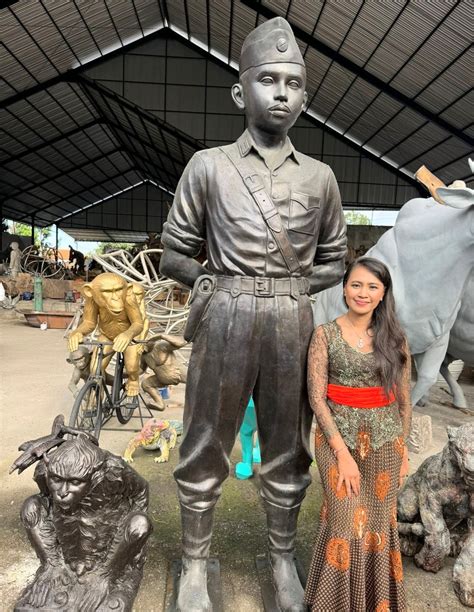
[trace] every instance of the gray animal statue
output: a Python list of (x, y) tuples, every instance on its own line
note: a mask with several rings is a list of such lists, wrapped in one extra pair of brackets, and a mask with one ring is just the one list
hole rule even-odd
[(448, 442), (441, 452), (426, 459), (414, 474), (410, 476), (398, 497), (398, 526), (401, 550), (406, 556), (414, 556), (415, 564), (427, 571), (436, 572), (442, 568), (446, 555), (457, 556), (453, 571), (454, 590), (462, 603), (467, 606), (474, 607), (474, 422), (457, 427), (447, 427)]
[[(473, 272), (474, 250), (473, 230), (474, 226), (474, 190), (464, 187), (437, 188), (436, 193), (442, 204), (432, 198), (415, 198), (404, 204), (394, 227), (387, 231), (368, 252), (367, 256), (377, 258), (386, 264), (392, 276), (398, 316), (407, 336), (411, 352), (414, 356), (417, 369), (417, 382), (412, 392), (412, 404), (418, 403), (436, 381), (447, 352), (447, 360), (463, 358), (469, 363), (474, 363), (474, 355), (472, 311)], [(319, 294), (315, 307), (315, 323), (318, 325), (334, 319), (346, 311), (342, 297), (342, 282), (340, 284)], [(455, 398), (455, 406), (465, 407), (465, 400), (459, 398), (459, 391)], [(453, 329), (452, 342), (450, 335)]]
[(159, 392), (159, 388), (186, 382), (187, 378), (187, 367), (178, 360), (174, 352), (184, 347), (187, 343), (182, 336), (160, 334), (150, 338), (147, 342), (141, 357), (140, 369), (143, 373), (149, 368), (154, 374), (143, 378), (141, 383), (142, 389), (152, 398), (152, 402), (147, 402), (147, 406), (151, 409), (162, 411), (165, 409), (165, 404)]
[[(145, 559), (145, 544), (152, 530), (151, 523), (146, 514), (148, 503), (148, 483), (119, 457), (99, 447), (94, 437), (65, 426), (61, 415), (55, 418), (51, 435), (24, 443), (20, 447), (23, 453), (14, 463), (11, 470), (20, 472), (37, 461), (34, 477), (40, 492), (26, 499), (21, 510), (21, 518), (31, 544), (40, 561), (40, 566), (33, 581), (24, 589), (15, 607), (16, 612), (30, 610), (81, 612), (130, 611), (141, 581)], [(72, 439), (65, 440), (65, 434), (73, 435)]]
[(68, 387), (75, 398), (79, 392), (78, 382), (82, 379), (85, 383), (90, 373), (91, 353), (87, 347), (81, 344), (78, 349), (70, 353), (66, 360), (70, 364), (74, 365), (74, 368)]

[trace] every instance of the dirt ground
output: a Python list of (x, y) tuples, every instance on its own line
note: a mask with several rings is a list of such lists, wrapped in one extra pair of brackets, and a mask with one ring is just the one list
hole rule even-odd
[[(66, 347), (61, 330), (41, 330), (27, 326), (18, 314), (0, 309), (0, 419), (2, 439), (0, 466), (1, 499), (0, 504), (0, 548), (3, 552), (0, 558), (0, 608), (1, 612), (11, 610), (21, 590), (33, 575), (38, 564), (19, 519), (19, 511), (24, 498), (36, 492), (32, 467), (20, 475), (8, 475), (9, 468), (18, 454), (17, 448), (20, 443), (49, 433), (53, 418), (61, 412), (68, 418), (73, 399), (67, 387), (72, 367), (65, 362)], [(232, 476), (226, 482), (222, 497), (217, 507), (212, 555), (220, 560), (224, 608), (226, 612), (258, 612), (263, 610), (254, 556), (265, 551), (265, 520), (258, 496), (258, 472), (252, 480), (239, 481)], [(173, 450), (168, 464), (155, 464), (149, 452), (137, 451), (133, 467), (150, 482), (150, 514), (154, 528), (149, 547), (145, 574), (134, 608), (138, 612), (162, 612), (169, 564), (180, 556), (180, 523), (176, 489), (172, 474), (178, 458), (178, 452)], [(415, 567), (410, 559), (404, 559), (405, 579), (410, 612), (422, 612), (428, 610), (464, 610), (451, 588), (452, 559), (437, 575), (426, 573)], [(448, 394), (441, 388), (436, 386), (429, 404), (422, 409), (424, 413), (432, 414), (435, 443), (431, 450), (423, 456), (413, 455), (410, 467), (414, 470), (426, 456), (441, 449), (446, 440), (445, 425), (467, 422), (469, 417), (451, 408)], [(308, 567), (321, 499), (321, 490), (317, 468), (312, 467), (313, 482), (300, 513), (298, 536), (298, 554), (304, 566)], [(101, 446), (121, 455), (132, 433), (123, 431), (104, 431), (101, 437)], [(181, 419), (183, 388), (173, 390), (168, 409), (161, 416)], [(474, 403), (473, 386), (464, 385), (471, 407)], [(239, 460), (238, 443), (232, 455), (233, 465)]]

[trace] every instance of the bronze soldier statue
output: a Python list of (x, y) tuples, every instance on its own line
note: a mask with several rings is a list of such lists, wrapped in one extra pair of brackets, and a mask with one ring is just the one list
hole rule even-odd
[[(314, 323), (309, 295), (336, 284), (343, 275), (346, 246), (345, 223), (337, 184), (330, 167), (296, 151), (287, 135), (307, 101), (305, 65), (289, 24), (282, 18), (271, 19), (251, 32), (243, 43), (238, 83), (231, 88), (235, 104), (246, 113), (248, 128), (234, 144), (197, 152), (182, 175), (162, 237), (164, 249), (160, 269), (165, 274), (193, 288), (193, 302), (185, 336), (194, 343), (189, 365), (180, 460), (175, 472), (181, 507), (183, 538), (183, 566), (177, 607), (183, 612), (212, 610), (206, 587), (206, 565), (211, 541), (213, 513), (223, 482), (229, 474), (230, 454), (251, 393), (255, 401), (262, 460), (260, 475), (262, 496), (267, 518), (272, 575), (280, 608), (285, 611), (304, 611), (303, 592), (293, 561), (298, 512), (310, 479), (309, 435), (312, 418), (306, 390), (306, 355)], [(194, 260), (206, 240), (209, 265), (205, 268)]]

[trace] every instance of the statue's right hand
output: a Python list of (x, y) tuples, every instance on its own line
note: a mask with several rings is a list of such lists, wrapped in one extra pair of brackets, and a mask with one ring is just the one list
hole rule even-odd
[(76, 351), (79, 347), (79, 343), (83, 341), (83, 335), (81, 332), (75, 331), (69, 336), (68, 341), (68, 348), (70, 352)]

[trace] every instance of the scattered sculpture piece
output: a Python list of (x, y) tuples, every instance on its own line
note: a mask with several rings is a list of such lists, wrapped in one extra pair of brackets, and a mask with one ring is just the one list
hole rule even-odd
[(165, 409), (165, 403), (159, 391), (160, 388), (187, 382), (187, 368), (183, 363), (179, 362), (174, 352), (184, 347), (187, 343), (184, 337), (160, 334), (150, 338), (144, 346), (140, 362), (140, 370), (145, 373), (148, 367), (154, 374), (144, 377), (141, 382), (142, 390), (152, 398), (152, 401), (146, 403), (148, 408), (162, 411)]
[(240, 431), (240, 438), (242, 450), (242, 461), (236, 464), (235, 474), (238, 479), (247, 479), (253, 476), (253, 463), (261, 463), (260, 447), (258, 438), (256, 416), (255, 405), (251, 397), (246, 409), (243, 422)]
[[(468, 188), (461, 182), (455, 182), (451, 187), (437, 187), (433, 192), (437, 197), (413, 199), (403, 205), (394, 227), (387, 231), (366, 254), (386, 264), (392, 276), (398, 317), (407, 335), (411, 352), (414, 356), (417, 372), (417, 382), (412, 392), (412, 403), (416, 404), (436, 381), (446, 354), (469, 363), (474, 363), (474, 345), (472, 341), (472, 297), (474, 286), (472, 267), (474, 256), (474, 243), (472, 239), (472, 228), (474, 212), (474, 190)], [(334, 319), (345, 311), (342, 295), (342, 283), (321, 293), (315, 305), (315, 323), (321, 324)], [(450, 336), (454, 332), (452, 343)]]
[(78, 384), (80, 380), (86, 381), (90, 374), (91, 358), (91, 353), (86, 346), (79, 346), (77, 350), (70, 353), (66, 361), (69, 363), (74, 365), (74, 368), (68, 387), (75, 398), (79, 392)]
[(10, 271), (12, 278), (16, 278), (16, 277), (21, 270), (21, 257), (22, 253), (19, 247), (19, 242), (12, 242), (10, 245), (11, 249), (10, 258)]
[[(33, 582), (24, 589), (14, 610), (65, 610), (69, 612), (130, 611), (142, 577), (145, 558), (145, 544), (153, 528), (146, 514), (148, 502), (148, 483), (120, 458), (98, 447), (97, 441), (91, 436), (65, 426), (62, 414), (55, 419), (51, 435), (22, 444), (23, 455), (16, 460), (11, 469), (20, 471), (39, 460), (33, 477), (41, 492), (26, 499), (21, 510), (21, 517), (30, 541), (41, 563)], [(73, 439), (64, 439), (66, 433), (75, 435)]]
[[(106, 357), (103, 361), (104, 370), (110, 361), (114, 351), (124, 353), (125, 368), (128, 375), (126, 386), (128, 397), (131, 403), (138, 403), (140, 354), (142, 350), (142, 345), (129, 345), (134, 338), (141, 339), (145, 324), (141, 308), (136, 298), (134, 286), (116, 274), (110, 273), (103, 273), (94, 278), (90, 283), (86, 283), (82, 289), (85, 299), (82, 321), (78, 328), (69, 335), (68, 345), (71, 353), (77, 350), (85, 335), (92, 333), (97, 326), (99, 330), (98, 342), (112, 341), (114, 346), (106, 348)], [(95, 369), (92, 363), (91, 369)]]
[(85, 257), (83, 253), (79, 251), (74, 249), (70, 244), (69, 246), (69, 256), (68, 261), (72, 264), (71, 268), (74, 273), (78, 275), (84, 273), (85, 269)]
[(416, 453), (423, 453), (429, 450), (432, 444), (432, 420), (430, 415), (426, 415), (414, 414), (412, 418), (410, 433), (407, 444), (409, 451)]
[(415, 564), (427, 571), (436, 572), (442, 568), (446, 555), (457, 556), (453, 571), (454, 590), (463, 604), (474, 608), (474, 422), (457, 427), (447, 427), (448, 442), (441, 452), (426, 459), (414, 474), (410, 476), (398, 497), (398, 525), (401, 549), (406, 556), (414, 556)]
[(133, 455), (136, 450), (141, 447), (150, 451), (159, 450), (160, 454), (153, 459), (157, 463), (169, 462), (169, 453), (176, 445), (178, 435), (182, 434), (183, 428), (182, 422), (174, 420), (160, 420), (152, 418), (148, 420), (144, 425), (141, 431), (132, 438), (128, 444), (123, 456), (124, 460), (129, 463), (133, 463)]

